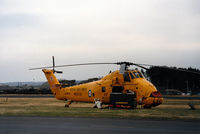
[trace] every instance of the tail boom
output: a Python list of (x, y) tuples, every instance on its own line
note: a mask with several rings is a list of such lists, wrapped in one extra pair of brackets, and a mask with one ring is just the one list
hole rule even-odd
[(43, 71), (46, 77), (46, 79), (47, 79), (51, 90), (54, 95), (56, 96), (60, 93), (61, 87), (61, 85), (57, 79), (53, 72), (53, 70), (44, 69), (41, 71)]

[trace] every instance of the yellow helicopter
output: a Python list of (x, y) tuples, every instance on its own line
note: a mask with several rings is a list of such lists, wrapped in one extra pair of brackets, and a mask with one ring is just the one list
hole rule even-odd
[[(157, 106), (163, 103), (163, 98), (161, 94), (152, 83), (147, 80), (140, 71), (136, 69), (131, 71), (128, 67), (133, 65), (144, 69), (148, 69), (141, 65), (145, 64), (139, 64), (128, 62), (104, 63), (89, 63), (77, 64), (65, 65), (55, 66), (54, 57), (53, 55), (53, 66), (33, 68), (29, 70), (42, 69), (48, 81), (51, 90), (55, 97), (60, 100), (67, 100), (65, 107), (69, 107), (72, 102), (90, 102), (94, 103), (94, 108), (102, 108), (102, 104), (107, 104), (111, 107), (133, 108), (133, 109), (140, 105), (144, 108), (150, 108), (153, 106)], [(80, 66), (85, 65), (98, 65), (101, 64), (113, 64), (120, 65), (120, 69), (110, 73), (99, 80), (83, 84), (73, 86), (69, 87), (63, 87), (54, 74), (55, 73), (63, 73), (60, 71), (56, 71), (54, 67)], [(52, 69), (46, 69), (48, 68), (54, 68)]]

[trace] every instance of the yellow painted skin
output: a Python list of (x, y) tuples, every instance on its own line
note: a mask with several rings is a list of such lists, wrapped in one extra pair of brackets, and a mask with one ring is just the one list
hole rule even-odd
[[(157, 106), (163, 102), (163, 98), (161, 97), (150, 97), (151, 93), (157, 91), (157, 90), (154, 85), (141, 76), (138, 79), (138, 77), (134, 75), (131, 78), (130, 74), (132, 71), (132, 75), (135, 72), (139, 74), (140, 72), (136, 70), (132, 70), (126, 71), (129, 75), (130, 79), (130, 81), (124, 81), (124, 79), (123, 75), (119, 73), (119, 71), (112, 72), (101, 79), (100, 80), (84, 84), (68, 87), (63, 88), (55, 76), (53, 72), (53, 70), (43, 69), (43, 71), (47, 79), (50, 86), (52, 92), (57, 99), (62, 100), (66, 100), (82, 102), (94, 102), (95, 99), (99, 99), (103, 104), (109, 104), (110, 102), (110, 93), (112, 93), (112, 90), (113, 86), (122, 86), (123, 88), (123, 93), (126, 93), (131, 91), (136, 93), (137, 104), (141, 105), (145, 107)], [(101, 89), (103, 88), (104, 90)]]

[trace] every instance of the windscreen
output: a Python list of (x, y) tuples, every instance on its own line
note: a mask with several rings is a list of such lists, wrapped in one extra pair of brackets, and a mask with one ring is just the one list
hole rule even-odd
[(136, 78), (140, 78), (140, 76), (138, 72), (132, 72), (135, 77)]
[(138, 71), (138, 73), (140, 77), (140, 78), (144, 78), (141, 72)]

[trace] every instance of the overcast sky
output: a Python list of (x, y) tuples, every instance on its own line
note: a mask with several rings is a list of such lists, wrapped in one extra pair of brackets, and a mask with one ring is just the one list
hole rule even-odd
[[(68, 64), (90, 62), (109, 62), (126, 61), (159, 65), (165, 65), (183, 67), (189, 67), (200, 68), (200, 0), (0, 0), (0, 82), (21, 81), (45, 81), (45, 78), (41, 70), (33, 71), (27, 70), (32, 67), (48, 66), (52, 64), (51, 56), (54, 55), (56, 59), (56, 64)], [(91, 77), (106, 75), (110, 70), (114, 70), (118, 68), (117, 66), (105, 65), (100, 66), (74, 67), (57, 69), (65, 71), (63, 75), (58, 75), (58, 78), (64, 79), (85, 79)]]

